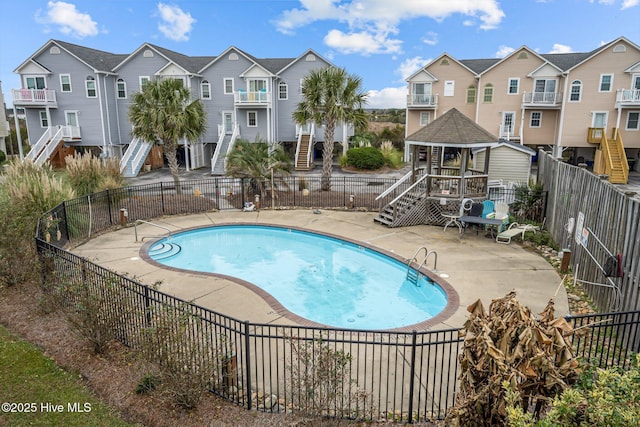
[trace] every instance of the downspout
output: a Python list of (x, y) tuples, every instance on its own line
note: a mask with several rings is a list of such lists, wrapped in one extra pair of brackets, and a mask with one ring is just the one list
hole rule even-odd
[[(117, 97), (117, 95), (114, 102), (115, 106), (116, 119), (118, 139), (120, 146), (120, 154), (122, 157), (122, 144), (121, 127), (119, 117), (119, 101)], [(115, 81), (116, 85), (114, 88), (117, 94), (117, 79), (114, 78), (114, 83)], [(125, 91), (125, 96), (127, 95)], [(125, 83), (125, 87), (126, 89), (126, 85)]]
[[(103, 139), (103, 151), (102, 155), (107, 157), (108, 153), (107, 145), (105, 130), (104, 115), (102, 103), (102, 94), (101, 94), (99, 81), (96, 87), (98, 94), (99, 108), (101, 125), (102, 129)], [(99, 80), (100, 74), (99, 72), (94, 70)]]
[(18, 143), (18, 147), (20, 159), (22, 162), (24, 159), (24, 155), (22, 145), (21, 130), (20, 132), (18, 113), (17, 115), (17, 110), (14, 103), (13, 107), (14, 117), (14, 118), (16, 133)]
[(109, 146), (109, 157), (113, 157), (113, 143), (111, 137), (110, 120), (108, 104), (107, 93), (108, 93), (106, 85), (106, 74), (105, 72), (104, 79), (105, 103), (106, 115), (107, 127), (107, 131)]
[(478, 124), (479, 114), (480, 103), (481, 89), (481, 75), (477, 75), (478, 86), (476, 100), (476, 108), (475, 119), (475, 123)]
[(519, 131), (520, 135), (520, 145), (524, 145), (524, 133), (525, 113), (525, 109), (523, 105), (521, 108), (521, 123)]
[(565, 108), (566, 108), (567, 89), (569, 78), (569, 73), (563, 73), (564, 81), (563, 97), (561, 110), (560, 114), (560, 118), (559, 129), (557, 135), (557, 142), (554, 148), (554, 157), (558, 158), (562, 157), (562, 139), (564, 123)]

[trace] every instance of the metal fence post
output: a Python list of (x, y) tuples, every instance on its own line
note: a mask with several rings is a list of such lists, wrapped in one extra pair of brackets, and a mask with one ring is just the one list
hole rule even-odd
[(163, 214), (165, 214), (165, 208), (164, 195), (163, 182), (160, 182), (161, 201), (161, 205)]
[(248, 399), (247, 404), (247, 409), (251, 411), (252, 405), (251, 396), (252, 392), (251, 387), (251, 373), (250, 350), (250, 340), (249, 331), (250, 325), (249, 321), (244, 321), (244, 343), (245, 347), (244, 351), (245, 359), (245, 366), (246, 374), (245, 372), (246, 384), (246, 395)]
[(412, 333), (411, 358), (410, 367), (409, 395), (408, 419), (408, 423), (411, 424), (413, 423), (413, 404), (415, 381), (415, 364), (416, 354), (417, 334), (416, 330), (413, 330)]
[(145, 309), (145, 319), (148, 327), (149, 326), (151, 325), (151, 314), (150, 309), (151, 303), (150, 305), (149, 287), (145, 285), (144, 289)]

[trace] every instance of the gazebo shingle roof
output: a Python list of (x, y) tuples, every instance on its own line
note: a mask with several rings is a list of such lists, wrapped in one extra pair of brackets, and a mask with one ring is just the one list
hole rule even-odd
[(417, 145), (435, 145), (464, 146), (489, 146), (497, 143), (499, 138), (489, 132), (474, 122), (456, 109), (452, 108), (434, 121), (405, 138), (405, 141), (411, 143), (417, 143)]

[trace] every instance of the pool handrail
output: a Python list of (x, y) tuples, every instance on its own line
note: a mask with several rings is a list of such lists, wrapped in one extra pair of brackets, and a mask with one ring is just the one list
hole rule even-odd
[[(143, 223), (159, 228), (166, 230), (168, 233), (167, 237), (171, 237), (171, 230), (168, 228), (151, 222), (139, 219), (134, 222), (134, 228), (135, 240), (136, 244), (138, 242), (138, 238), (137, 227), (138, 223)], [(141, 242), (143, 241), (145, 237), (158, 237), (156, 236), (144, 236), (141, 238)]]

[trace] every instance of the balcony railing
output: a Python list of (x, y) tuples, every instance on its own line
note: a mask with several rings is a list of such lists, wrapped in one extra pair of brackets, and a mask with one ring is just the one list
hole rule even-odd
[(524, 92), (522, 101), (523, 105), (536, 106), (560, 106), (562, 99), (562, 92), (534, 92), (530, 93)]
[(618, 89), (616, 96), (616, 104), (622, 105), (635, 106), (640, 106), (640, 89)]
[(499, 138), (503, 138), (504, 139), (509, 140), (513, 139), (515, 135), (514, 134), (515, 130), (513, 125), (500, 125), (499, 128)]
[(236, 104), (252, 104), (250, 105), (260, 104), (264, 105), (269, 104), (271, 99), (270, 92), (266, 91), (251, 91), (237, 90), (234, 95), (234, 100)]
[(408, 94), (407, 97), (407, 105), (409, 106), (432, 107), (436, 107), (438, 102), (438, 95), (416, 94)]
[(33, 106), (57, 106), (56, 94), (55, 90), (43, 89), (13, 89), (12, 94), (14, 102), (14, 105), (28, 106), (32, 105)]

